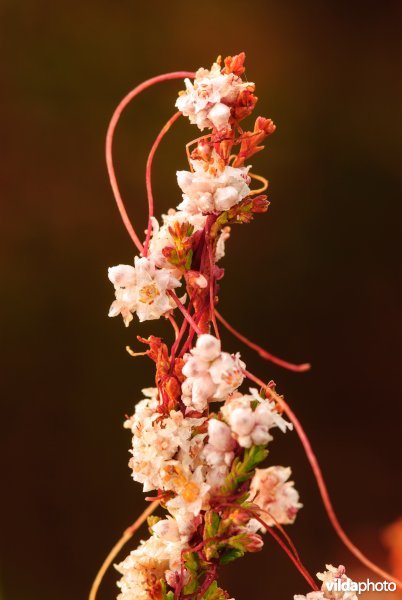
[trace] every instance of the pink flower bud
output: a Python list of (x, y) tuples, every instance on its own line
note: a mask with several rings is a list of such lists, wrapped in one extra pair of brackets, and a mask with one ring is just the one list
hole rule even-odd
[(251, 408), (236, 408), (230, 415), (230, 425), (232, 429), (237, 435), (242, 436), (248, 436), (254, 428), (255, 424), (255, 417)]
[(208, 368), (208, 364), (203, 360), (198, 357), (193, 356), (187, 359), (183, 367), (182, 372), (185, 377), (196, 377), (201, 375), (206, 372)]
[(266, 427), (259, 425), (257, 425), (253, 430), (251, 436), (253, 444), (258, 445), (264, 445), (268, 443), (268, 442), (272, 440), (272, 436), (269, 433)]
[(227, 210), (235, 204), (236, 204), (239, 198), (238, 191), (232, 186), (228, 186), (223, 188), (218, 188), (216, 192), (214, 197), (216, 210), (222, 211)]
[(231, 451), (234, 445), (234, 441), (231, 435), (231, 431), (230, 427), (223, 422), (217, 419), (210, 419), (208, 425), (209, 445), (210, 443), (213, 447), (222, 452), (226, 452)]
[(216, 103), (209, 111), (208, 116), (210, 120), (217, 129), (221, 129), (227, 126), (230, 115), (230, 107), (222, 103)]
[(195, 349), (193, 349), (193, 354), (203, 360), (208, 361), (212, 361), (219, 357), (221, 350), (221, 344), (219, 340), (213, 336), (209, 334), (203, 334), (198, 337)]
[(263, 540), (260, 535), (259, 535), (255, 533), (249, 533), (246, 538), (244, 545), (245, 549), (249, 552), (257, 552), (261, 550), (264, 544)]
[(159, 521), (152, 526), (152, 530), (156, 536), (164, 540), (172, 542), (179, 541), (180, 537), (178, 526), (176, 521), (173, 518), (169, 517)]

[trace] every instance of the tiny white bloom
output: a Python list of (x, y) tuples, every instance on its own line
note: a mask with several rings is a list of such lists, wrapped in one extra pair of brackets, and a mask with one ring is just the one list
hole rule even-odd
[(294, 522), (298, 511), (302, 506), (299, 501), (299, 495), (297, 491), (294, 487), (294, 482), (288, 480), (291, 474), (291, 469), (280, 466), (274, 466), (264, 469), (257, 469), (250, 485), (250, 500), (259, 506), (263, 510), (267, 512), (261, 516), (269, 526), (273, 526), (277, 523), (284, 524), (290, 524)]
[(123, 575), (117, 584), (121, 591), (116, 600), (149, 600), (154, 597), (156, 590), (155, 585), (171, 571), (177, 571), (180, 567), (182, 550), (186, 550), (186, 545), (179, 540), (175, 541), (167, 541), (155, 535), (145, 541), (141, 541), (140, 545), (134, 550), (119, 564), (114, 567)]
[(244, 377), (243, 372), (245, 365), (240, 359), (240, 354), (232, 355), (221, 351), (220, 341), (210, 334), (203, 334), (198, 337), (195, 347), (184, 358), (185, 363), (182, 371), (186, 378), (182, 385), (182, 400), (185, 405), (203, 411), (208, 406), (208, 401), (223, 400), (240, 386)]
[(292, 424), (287, 422), (277, 411), (275, 403), (261, 397), (256, 389), (251, 388), (249, 395), (234, 394), (227, 399), (221, 410), (222, 415), (231, 428), (232, 434), (241, 447), (249, 448), (253, 445), (265, 445), (273, 439), (270, 430), (275, 427), (279, 428), (284, 432), (288, 429), (292, 429)]
[[(208, 442), (205, 446), (203, 452), (203, 456), (208, 465), (213, 466), (213, 467), (223, 465), (228, 466), (232, 463), (234, 456), (234, 452), (233, 451), (235, 444), (232, 436), (230, 427), (222, 421), (213, 418), (208, 421)], [(208, 483), (210, 482), (208, 478)]]
[(181, 225), (187, 223), (193, 227), (193, 233), (197, 232), (204, 228), (206, 219), (204, 215), (200, 214), (190, 215), (182, 211), (177, 211), (171, 208), (167, 214), (162, 214), (162, 225), (160, 226), (156, 218), (152, 216), (152, 236), (150, 240), (148, 257), (153, 260), (156, 266), (160, 268), (170, 269), (177, 278), (182, 274), (172, 265), (166, 259), (163, 253), (163, 248), (172, 248), (174, 244), (170, 230), (177, 224)]
[(178, 525), (176, 520), (169, 516), (167, 518), (159, 520), (158, 522), (151, 527), (153, 533), (159, 538), (166, 541), (175, 542), (180, 540), (180, 534)]
[(240, 92), (253, 84), (247, 82), (243, 82), (241, 78), (233, 73), (222, 73), (219, 63), (214, 63), (210, 70), (202, 68), (197, 70), (193, 84), (189, 79), (185, 79), (186, 90), (180, 94), (176, 102), (176, 106), (184, 115), (189, 117), (190, 122), (197, 125), (201, 130), (214, 127), (219, 130), (230, 128), (231, 107), (236, 101)]
[(214, 151), (212, 165), (208, 167), (203, 160), (191, 160), (194, 172), (186, 171), (177, 171), (177, 178), (178, 184), (183, 193), (183, 201), (177, 208), (189, 215), (195, 215), (199, 213), (221, 212), (230, 208), (245, 198), (250, 192), (248, 171), (250, 167), (240, 167), (222, 166), (219, 156)]
[[(321, 573), (317, 573), (317, 578), (322, 581), (321, 591), (315, 592), (310, 592), (305, 595), (295, 595), (293, 600), (358, 600), (358, 597), (354, 590), (358, 591), (358, 584), (354, 582), (346, 575), (345, 568), (342, 564), (336, 568), (335, 566), (326, 564), (327, 571)], [(340, 580), (340, 584), (348, 584), (343, 587), (349, 588), (351, 591), (346, 591), (337, 588), (341, 586), (334, 587), (335, 580)], [(327, 583), (332, 584), (327, 587)]]
[(109, 269), (109, 279), (114, 283), (116, 300), (112, 304), (109, 311), (109, 316), (113, 317), (121, 314), (127, 327), (131, 321), (135, 312), (141, 321), (156, 319), (174, 308), (174, 303), (168, 296), (166, 292), (181, 285), (179, 280), (167, 269), (158, 269), (152, 260), (146, 257), (134, 257), (134, 267), (127, 265), (120, 265)]

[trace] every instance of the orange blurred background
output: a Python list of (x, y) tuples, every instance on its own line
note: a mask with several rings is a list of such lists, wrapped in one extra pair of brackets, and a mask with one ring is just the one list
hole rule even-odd
[[(248, 80), (257, 82), (258, 114), (273, 118), (278, 127), (266, 150), (253, 159), (254, 171), (270, 178), (270, 211), (247, 226), (233, 229), (227, 248), (220, 310), (240, 331), (278, 355), (296, 362), (311, 361), (314, 368), (307, 374), (292, 374), (261, 360), (223, 331), (225, 349), (241, 352), (251, 371), (266, 379), (273, 378), (305, 426), (321, 462), (341, 523), (371, 558), (390, 569), (399, 553), (388, 549), (382, 531), (402, 515), (400, 361), (402, 332), (400, 274), (402, 91), (400, 46), (402, 6), (399, 1), (219, 1), (155, 3), (93, 1), (59, 2), (4, 0), (0, 3), (2, 60), (1, 138), (3, 318), (2, 355), (4, 385), (2, 453), (3, 495), (2, 527), (3, 569), (0, 597), (5, 600), (76, 600), (86, 598), (94, 574), (114, 542), (145, 505), (140, 485), (132, 482), (127, 464), (130, 435), (121, 427), (125, 413), (131, 413), (143, 387), (152, 386), (152, 366), (145, 358), (133, 359), (124, 351), (125, 344), (136, 345), (135, 335), (171, 335), (168, 325), (162, 321), (124, 327), (121, 320), (106, 317), (114, 293), (106, 275), (107, 266), (131, 261), (135, 252), (115, 209), (104, 166), (104, 137), (109, 118), (121, 97), (143, 79), (168, 71), (208, 67), (217, 56), (246, 51)], [(169, 82), (147, 92), (127, 110), (117, 130), (115, 152), (118, 175), (130, 215), (140, 232), (146, 225), (144, 173), (146, 155), (157, 132), (172, 113), (180, 82)], [(295, 433), (277, 436), (271, 447), (270, 464), (290, 465), (304, 506), (294, 526), (288, 529), (310, 571), (322, 570), (326, 562), (347, 564), (350, 574), (364, 579), (369, 575), (338, 542), (324, 514), (315, 483)], [(237, 600), (272, 598), (283, 600), (308, 591), (304, 581), (269, 537), (262, 552), (224, 568), (221, 581)], [(153, 169), (158, 213), (180, 202), (174, 171), (186, 167), (184, 143), (198, 134), (183, 118), (163, 142)], [(115, 598), (117, 573), (109, 571), (98, 600)]]

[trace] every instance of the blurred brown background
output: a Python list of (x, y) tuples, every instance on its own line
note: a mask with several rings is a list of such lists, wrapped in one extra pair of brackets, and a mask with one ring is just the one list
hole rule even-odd
[[(292, 361), (311, 361), (314, 369), (304, 376), (286, 372), (241, 349), (250, 369), (266, 379), (273, 377), (303, 422), (320, 459), (342, 524), (370, 557), (389, 567), (389, 557), (380, 532), (402, 514), (400, 381), (401, 329), (399, 274), (401, 179), (401, 3), (397, 1), (241, 1), (165, 2), (105, 1), (59, 2), (1, 0), (1, 133), (3, 334), (1, 347), (4, 372), (2, 499), (2, 600), (84, 600), (97, 569), (119, 534), (145, 506), (140, 486), (132, 482), (127, 464), (130, 439), (121, 422), (140, 396), (140, 388), (152, 385), (152, 365), (145, 359), (131, 359), (123, 349), (139, 334), (171, 334), (163, 321), (124, 328), (121, 320), (106, 317), (114, 292), (106, 276), (107, 266), (131, 261), (135, 251), (118, 217), (106, 175), (103, 152), (106, 126), (116, 104), (128, 90), (144, 79), (163, 72), (209, 66), (217, 55), (247, 52), (247, 79), (257, 82), (258, 113), (273, 118), (278, 127), (266, 150), (253, 160), (254, 170), (270, 178), (271, 210), (250, 225), (233, 230), (224, 264), (227, 278), (222, 282), (221, 311), (234, 325), (273, 352)], [(116, 134), (116, 161), (119, 179), (130, 214), (139, 230), (145, 227), (144, 163), (152, 140), (171, 113), (180, 82), (170, 82), (149, 91), (127, 110)], [(344, 563), (356, 574), (356, 562), (339, 543), (328, 524), (308, 465), (296, 434), (277, 435), (270, 455), (271, 464), (290, 464), (305, 507), (289, 532), (313, 573), (327, 562)], [(268, 537), (263, 551), (225, 568), (222, 581), (238, 600), (270, 598), (284, 600), (307, 590), (304, 581)], [(184, 143), (198, 134), (183, 118), (162, 145), (155, 164), (155, 191), (158, 213), (179, 202), (174, 171), (185, 167)], [(98, 598), (114, 599), (116, 575), (110, 570)], [(236, 352), (240, 345), (224, 333), (225, 348)]]

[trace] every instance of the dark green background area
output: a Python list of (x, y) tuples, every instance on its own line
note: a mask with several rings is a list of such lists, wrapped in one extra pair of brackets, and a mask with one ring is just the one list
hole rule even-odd
[[(115, 540), (145, 506), (140, 486), (132, 482), (127, 464), (130, 437), (122, 427), (124, 416), (141, 396), (140, 389), (152, 385), (152, 365), (145, 359), (131, 359), (124, 350), (126, 344), (136, 345), (136, 334), (171, 335), (168, 325), (161, 321), (139, 325), (136, 320), (126, 331), (121, 320), (106, 317), (114, 292), (105, 274), (108, 266), (132, 261), (135, 251), (117, 215), (106, 174), (103, 152), (106, 127), (117, 101), (131, 88), (144, 79), (163, 72), (209, 66), (216, 56), (247, 51), (247, 79), (257, 82), (258, 114), (273, 118), (278, 127), (265, 152), (252, 159), (254, 170), (270, 178), (270, 211), (247, 226), (233, 229), (228, 247), (219, 309), (235, 326), (274, 353), (294, 361), (311, 361), (314, 369), (306, 375), (293, 374), (266, 363), (223, 332), (225, 349), (241, 352), (250, 369), (265, 379), (273, 379), (303, 422), (320, 459), (342, 524), (373, 559), (388, 564), (380, 531), (402, 513), (400, 380), (398, 371), (401, 348), (401, 298), (399, 280), (401, 177), (401, 3), (389, 1), (321, 2), (238, 1), (166, 2), (104, 1), (58, 2), (1, 0), (1, 79), (2, 295), (2, 381), (4, 388), (2, 411), (2, 600), (85, 600), (94, 574)], [(127, 110), (117, 131), (115, 152), (118, 175), (131, 218), (140, 232), (146, 225), (144, 170), (146, 155), (157, 132), (171, 114), (181, 82), (169, 82), (147, 92)], [(297, 435), (277, 433), (271, 447), (270, 464), (291, 465), (304, 507), (290, 533), (311, 572), (324, 568), (324, 562), (346, 563), (356, 575), (356, 562), (336, 539), (327, 521)], [(263, 551), (226, 567), (221, 580), (237, 600), (260, 599), (286, 600), (307, 591), (304, 581), (269, 536)], [(181, 201), (174, 172), (186, 166), (184, 143), (198, 134), (183, 118), (165, 139), (155, 160), (154, 187), (158, 214)], [(98, 599), (114, 599), (116, 574), (110, 570)]]

